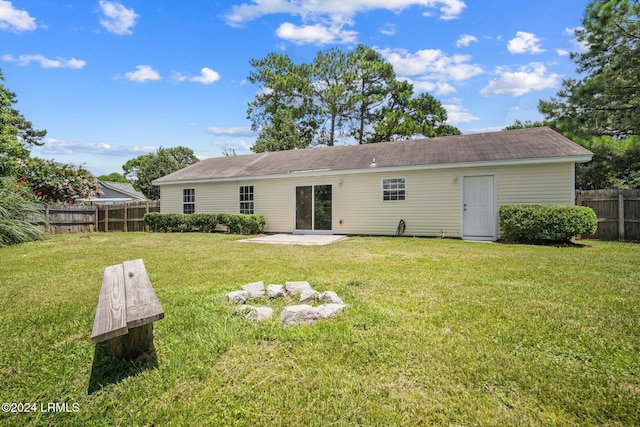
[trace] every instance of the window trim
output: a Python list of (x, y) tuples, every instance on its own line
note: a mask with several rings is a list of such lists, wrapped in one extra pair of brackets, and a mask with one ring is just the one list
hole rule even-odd
[[(239, 206), (238, 204), (240, 214), (255, 214), (255, 185), (240, 185), (238, 188), (238, 198)], [(243, 196), (250, 196), (250, 200), (243, 200)], [(243, 189), (250, 190), (243, 193)], [(246, 205), (251, 205), (249, 210)]]
[[(196, 212), (196, 188), (183, 188), (182, 196), (183, 200), (182, 205), (183, 205), (182, 210), (183, 214), (190, 214)], [(187, 213), (187, 206), (191, 207), (192, 211)]]
[[(391, 178), (382, 178), (381, 184), (382, 196), (381, 198), (383, 203), (405, 202), (407, 199), (407, 181), (406, 177), (395, 177)], [(385, 188), (385, 181), (396, 181), (389, 184), (394, 184), (398, 187), (394, 188)], [(397, 186), (402, 182), (402, 187)], [(396, 195), (397, 198), (393, 199), (393, 195)], [(388, 194), (388, 198), (386, 197)]]

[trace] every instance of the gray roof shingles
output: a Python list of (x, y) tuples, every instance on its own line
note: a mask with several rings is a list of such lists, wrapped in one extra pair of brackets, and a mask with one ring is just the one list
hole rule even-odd
[(484, 162), (494, 162), (527, 159), (545, 159), (574, 157), (585, 158), (593, 154), (589, 151), (549, 128), (535, 128), (488, 133), (434, 138), (349, 146), (341, 146), (271, 152), (236, 156), (209, 158), (156, 180), (154, 184), (164, 184), (178, 181), (205, 180), (286, 174), (297, 172), (322, 170), (343, 171), (370, 168), (375, 158), (376, 168)]

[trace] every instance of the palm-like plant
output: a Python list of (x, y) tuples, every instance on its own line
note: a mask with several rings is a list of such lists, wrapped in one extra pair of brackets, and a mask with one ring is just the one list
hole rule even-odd
[(47, 235), (46, 228), (46, 220), (43, 210), (33, 203), (33, 198), (27, 190), (18, 185), (13, 178), (0, 178), (0, 247), (38, 240), (44, 239)]

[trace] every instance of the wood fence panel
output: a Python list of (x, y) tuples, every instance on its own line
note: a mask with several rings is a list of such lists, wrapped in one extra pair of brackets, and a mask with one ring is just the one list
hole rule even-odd
[(591, 207), (595, 211), (598, 218), (598, 230), (594, 235), (586, 237), (602, 240), (617, 241), (640, 241), (640, 190), (593, 190), (589, 191), (581, 191), (576, 193), (576, 204)]
[(87, 232), (92, 232), (96, 231), (96, 206), (56, 205), (46, 205), (44, 209), (50, 227), (50, 231), (54, 234), (61, 234)]
[(156, 201), (111, 205), (96, 205), (92, 206), (70, 205), (45, 205), (44, 209), (53, 234), (88, 232), (109, 232), (148, 231), (144, 222), (144, 214), (148, 212), (160, 212), (160, 204)]

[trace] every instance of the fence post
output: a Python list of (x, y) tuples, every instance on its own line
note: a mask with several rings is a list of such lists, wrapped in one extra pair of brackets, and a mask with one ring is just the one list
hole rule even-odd
[[(148, 215), (150, 209), (148, 200), (146, 203), (146, 207), (145, 211)], [(145, 228), (145, 232), (149, 232), (149, 227), (145, 222), (144, 230)]]
[(123, 232), (128, 232), (128, 228), (127, 223), (128, 222), (127, 213), (128, 203), (125, 203), (124, 206), (124, 211), (123, 216), (124, 220), (123, 227)]
[(618, 195), (618, 241), (625, 241), (625, 225), (624, 202), (624, 196), (622, 190)]
[(108, 232), (109, 224), (109, 205), (106, 205), (105, 208), (105, 228), (104, 226), (105, 231), (104, 231), (105, 233)]

